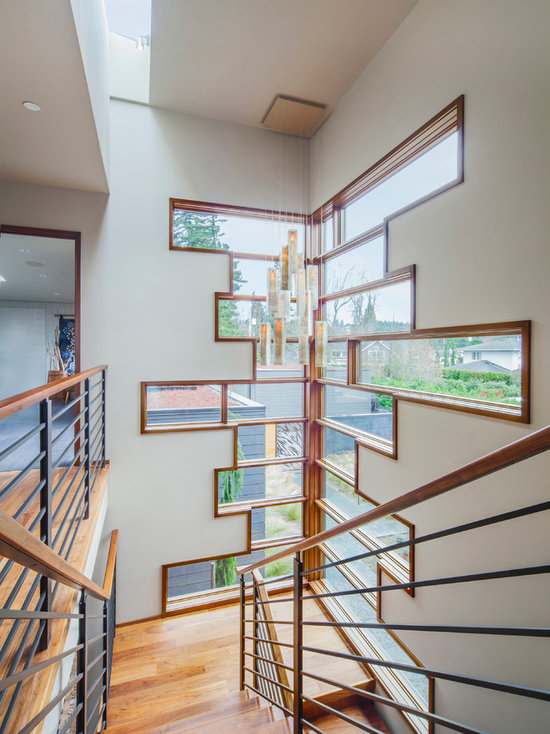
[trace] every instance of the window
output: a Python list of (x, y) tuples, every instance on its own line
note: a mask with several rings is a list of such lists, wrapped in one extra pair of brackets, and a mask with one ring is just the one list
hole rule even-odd
[(483, 327), (458, 329), (447, 332), (443, 329), (438, 330), (441, 336), (430, 338), (415, 337), (399, 339), (383, 336), (376, 340), (362, 340), (357, 342), (358, 382), (365, 385), (377, 386), (402, 399), (408, 399), (517, 420), (524, 420), (528, 414), (528, 384), (529, 322), (494, 325), (489, 334), (485, 333)]
[(210, 384), (180, 384), (176, 383), (171, 385), (157, 384), (146, 384), (145, 389), (145, 403), (142, 407), (145, 411), (145, 422), (146, 426), (154, 429), (155, 426), (171, 425), (210, 424), (221, 422), (222, 404), (222, 389), (220, 385)]

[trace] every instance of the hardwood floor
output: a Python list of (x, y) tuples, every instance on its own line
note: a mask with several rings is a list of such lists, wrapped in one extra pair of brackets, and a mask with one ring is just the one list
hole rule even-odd
[[(197, 734), (245, 732), (272, 734), (290, 733), (287, 720), (277, 718), (268, 706), (253, 694), (239, 691), (239, 607), (233, 605), (184, 615), (119, 627), (115, 638), (107, 734)], [(371, 686), (370, 678), (360, 666), (352, 662), (305, 655), (304, 667), (328, 677), (334, 677), (343, 682)], [(309, 628), (308, 643), (337, 650), (346, 650), (344, 643), (334, 630), (326, 628)], [(355, 731), (347, 723), (322, 716), (314, 721), (332, 734)], [(305, 683), (305, 693), (313, 698), (335, 690), (310, 680)], [(327, 619), (316, 602), (312, 600), (305, 605), (307, 619)], [(290, 619), (290, 602), (271, 605), (275, 619)], [(291, 625), (279, 625), (281, 642), (292, 636)], [(348, 708), (363, 716), (356, 703), (349, 701)], [(285, 649), (283, 655), (287, 663), (292, 651)]]

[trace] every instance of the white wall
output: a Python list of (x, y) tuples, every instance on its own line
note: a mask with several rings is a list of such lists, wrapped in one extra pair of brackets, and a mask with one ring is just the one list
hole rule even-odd
[[(107, 456), (111, 459), (110, 500), (107, 531), (116, 526), (120, 529), (118, 620), (123, 621), (159, 614), (161, 607), (161, 564), (241, 550), (245, 539), (245, 517), (213, 519), (213, 467), (226, 465), (232, 456), (232, 431), (140, 436), (139, 431), (139, 381), (145, 380), (251, 377), (250, 349), (248, 345), (214, 343), (214, 291), (228, 288), (227, 258), (212, 254), (168, 252), (168, 202), (169, 196), (279, 209), (284, 189), (286, 205), (300, 207), (307, 162), (300, 154), (300, 141), (258, 129), (190, 117), (114, 100), (112, 104), (111, 196), (6, 182), (1, 188), (2, 222), (82, 231), (82, 368), (108, 362)], [(297, 164), (287, 166), (284, 187), (279, 179), (281, 146)]]
[(108, 58), (109, 37), (104, 0), (70, 0), (71, 8), (73, 15), (79, 43), (97, 135), (107, 179), (109, 179), (109, 147), (110, 141), (109, 118), (109, 91)]
[(150, 45), (138, 51), (135, 40), (111, 31), (109, 35), (109, 77), (110, 93), (112, 97), (139, 102), (147, 104), (149, 101), (150, 61)]
[[(528, 426), (404, 403), (399, 404), (399, 460), (395, 462), (367, 450), (361, 451), (360, 483), (365, 493), (383, 502), (550, 423), (550, 301), (549, 292), (550, 178), (550, 100), (546, 91), (550, 70), (550, 4), (544, 0), (517, 3), (513, 0), (422, 0), (348, 92), (311, 144), (311, 209), (317, 207), (460, 94), (465, 93), (465, 183), (392, 222), (390, 229), (390, 269), (417, 263), (417, 327), (426, 327), (521, 319), (533, 319), (533, 423)], [(540, 579), (463, 584), (451, 592), (423, 589), (413, 601), (400, 592), (387, 593), (382, 604), (386, 621), (449, 623), (548, 625), (548, 584)], [(546, 688), (550, 674), (548, 647), (532, 640), (453, 638), (421, 633), (402, 637), (426, 665)], [(437, 544), (433, 552), (419, 546), (416, 566), (418, 578), (543, 562), (548, 556), (550, 533), (548, 518), (542, 515), (500, 528)], [(404, 514), (416, 523), (417, 534), (509, 508), (522, 506), (547, 498), (548, 455), (539, 457)], [(547, 705), (525, 702), (518, 698), (483, 693), (484, 704), (464, 686), (438, 683), (435, 693), (438, 712), (498, 734), (547, 731)], [(397, 716), (389, 716), (396, 733), (404, 729)]]

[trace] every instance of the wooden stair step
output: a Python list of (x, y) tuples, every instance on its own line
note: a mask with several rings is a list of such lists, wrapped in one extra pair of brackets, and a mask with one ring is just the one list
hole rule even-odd
[[(258, 698), (239, 691), (240, 692), (228, 694), (223, 693), (216, 698), (196, 704), (178, 707), (162, 712), (154, 711), (149, 715), (136, 715), (135, 721), (129, 722), (127, 712), (123, 722), (118, 724), (110, 718), (106, 734), (170, 734), (217, 734), (222, 727), (225, 734), (242, 734), (246, 732), (261, 732), (267, 734), (290, 734), (285, 721), (274, 721), (271, 708)], [(267, 729), (269, 725), (273, 725), (273, 729)]]
[[(326, 692), (312, 696), (313, 699), (333, 708), (340, 710), (344, 708), (355, 704), (360, 706), (369, 705), (367, 701), (359, 695), (345, 689), (333, 689)], [(304, 717), (310, 721), (314, 722), (319, 717), (326, 715), (326, 711), (321, 707), (307, 701), (303, 701), (303, 707)], [(374, 679), (369, 678), (349, 685), (365, 691), (374, 691), (375, 685)]]
[[(389, 730), (374, 708), (373, 704), (361, 704), (353, 703), (345, 706), (339, 709), (342, 713), (360, 722), (371, 726), (383, 734), (390, 734)], [(335, 715), (325, 713), (310, 722), (327, 734), (356, 734), (360, 731), (358, 728)], [(313, 734), (317, 734), (312, 730), (305, 726), (304, 731)]]

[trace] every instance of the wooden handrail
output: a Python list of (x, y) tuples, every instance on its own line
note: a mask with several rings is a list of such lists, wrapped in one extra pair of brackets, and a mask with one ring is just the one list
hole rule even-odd
[(103, 590), (107, 596), (107, 598), (111, 598), (117, 554), (118, 540), (118, 529), (114, 529), (111, 534), (111, 538), (108, 556), (106, 566), (103, 585)]
[(73, 386), (101, 371), (107, 369), (107, 365), (101, 365), (49, 383), (0, 401), (0, 420), (37, 403), (44, 399), (56, 394)]
[(366, 523), (400, 512), (405, 509), (440, 495), (451, 490), (550, 449), (550, 426), (547, 427), (531, 434), (445, 475), (400, 496), (371, 510), (276, 553), (263, 560), (237, 569), (239, 576), (247, 573), (292, 554), (312, 548), (323, 542)]
[(0, 510), (0, 554), (11, 560), (61, 583), (76, 589), (85, 589), (96, 598), (103, 600), (108, 600), (111, 594), (114, 566), (114, 555), (116, 551), (118, 531), (113, 531), (111, 538), (111, 544), (105, 577), (104, 587), (101, 587), (64, 560), (59, 555), (2, 510)]

